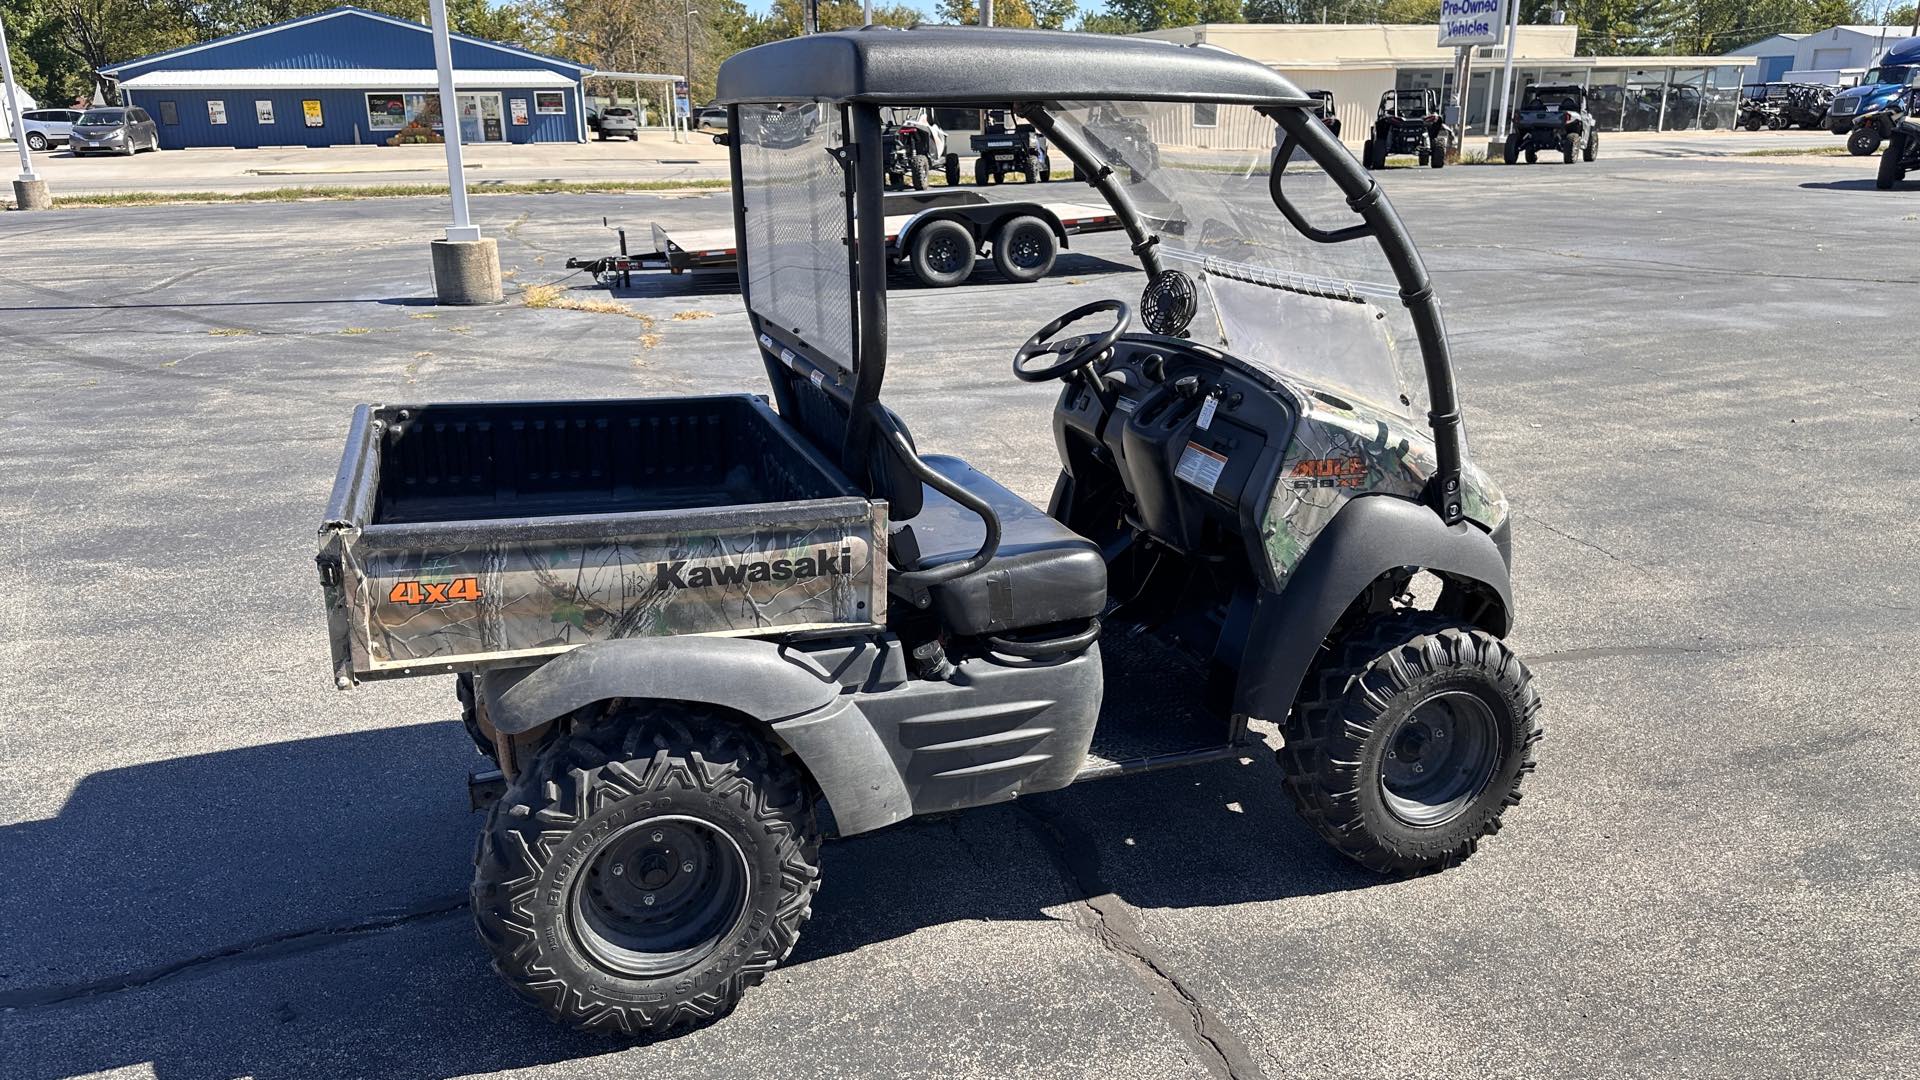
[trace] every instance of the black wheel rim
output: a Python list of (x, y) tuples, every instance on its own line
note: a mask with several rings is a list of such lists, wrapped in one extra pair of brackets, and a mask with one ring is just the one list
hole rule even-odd
[(931, 240), (927, 247), (927, 260), (929, 267), (937, 273), (944, 275), (957, 272), (963, 264), (964, 250), (956, 238), (948, 235), (942, 235)]
[(570, 908), (576, 935), (582, 948), (605, 968), (627, 975), (656, 978), (687, 970), (711, 954), (730, 936), (747, 913), (749, 871), (744, 853), (733, 839), (705, 821), (685, 816), (661, 816), (626, 826), (603, 841), (592, 853), (573, 890)]
[(1009, 261), (1016, 267), (1024, 270), (1037, 268), (1043, 263), (1045, 255), (1045, 246), (1038, 235), (1030, 230), (1025, 230), (1013, 237), (1008, 251)]
[(1457, 816), (1487, 788), (1500, 758), (1500, 736), (1493, 710), (1482, 697), (1464, 690), (1442, 691), (1420, 702), (1388, 735), (1380, 770), (1380, 784), (1386, 807), (1393, 816), (1412, 827), (1441, 826)]

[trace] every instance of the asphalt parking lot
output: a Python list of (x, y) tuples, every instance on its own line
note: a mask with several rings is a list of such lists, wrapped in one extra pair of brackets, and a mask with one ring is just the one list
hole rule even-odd
[[(491, 976), (463, 906), (474, 831), (462, 781), (472, 757), (444, 678), (334, 691), (311, 555), (354, 403), (751, 390), (762, 384), (737, 293), (725, 284), (649, 275), (615, 294), (634, 314), (432, 306), (425, 247), (445, 221), (442, 199), (67, 210), (0, 218), (0, 596), (0, 942), (0, 1076), (13, 1077), (823, 1077), (1888, 1077), (1920, 1075), (1920, 858), (1908, 824), (1919, 814), (1920, 482), (1904, 456), (1920, 434), (1909, 337), (1920, 202), (1872, 188), (1870, 162), (1642, 159), (1578, 167), (1394, 170), (1384, 179), (1436, 274), (1459, 366), (1474, 458), (1503, 484), (1515, 509), (1516, 643), (1548, 701), (1540, 768), (1503, 831), (1459, 870), (1389, 883), (1343, 863), (1292, 815), (1271, 757), (1093, 784), (828, 845), (816, 912), (793, 959), (722, 1023), (670, 1042), (633, 1047), (553, 1029)], [(1017, 384), (1006, 370), (1017, 342), (1127, 262), (1119, 237), (1100, 236), (1039, 283), (896, 293), (888, 396), (926, 451), (958, 453), (1033, 500), (1052, 485), (1051, 388)], [(565, 257), (612, 249), (601, 220), (723, 222), (717, 196), (497, 196), (473, 202), (516, 286), (562, 279)]]

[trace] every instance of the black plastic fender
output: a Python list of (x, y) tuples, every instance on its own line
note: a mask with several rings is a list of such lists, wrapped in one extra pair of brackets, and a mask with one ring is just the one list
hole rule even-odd
[(758, 639), (684, 636), (628, 639), (592, 643), (564, 653), (513, 681), (518, 672), (490, 673), (481, 680), (492, 724), (504, 734), (524, 733), (585, 706), (615, 698), (681, 701), (718, 706), (764, 722), (800, 760), (830, 805), (841, 835), (868, 831), (911, 816), (912, 804), (895, 762), (854, 701), (828, 671), (804, 653)]
[(1483, 629), (1503, 636), (1510, 626), (1512, 607), (1509, 558), (1505, 545), (1470, 520), (1447, 526), (1427, 505), (1394, 496), (1372, 495), (1353, 498), (1321, 532), (1279, 593), (1263, 590), (1257, 601), (1242, 662), (1234, 711), (1279, 724), (1289, 713), (1304, 676), (1330, 631), (1356, 598), (1380, 575), (1399, 567), (1415, 567), (1480, 582), (1496, 591), (1501, 604), (1483, 618)]

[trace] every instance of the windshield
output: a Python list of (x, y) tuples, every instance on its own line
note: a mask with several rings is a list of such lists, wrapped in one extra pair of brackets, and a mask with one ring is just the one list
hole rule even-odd
[[(1415, 416), (1425, 405), (1425, 384), (1417, 340), (1386, 256), (1371, 237), (1338, 244), (1318, 244), (1297, 233), (1276, 208), (1268, 187), (1280, 131), (1274, 123), (1245, 105), (1212, 105), (1211, 124), (1202, 125), (1192, 103), (1064, 103), (1056, 115), (1124, 179), (1127, 192), (1153, 234), (1164, 269), (1184, 271), (1195, 282), (1199, 308), (1187, 331), (1193, 341), (1221, 349), (1276, 376), (1359, 397), (1403, 415)], [(1286, 168), (1285, 191), (1308, 220), (1324, 230), (1358, 222), (1335, 183), (1301, 153)], [(1141, 280), (1137, 274), (1114, 274), (1089, 281), (1089, 289), (1138, 305)]]
[(840, 113), (822, 105), (741, 105), (736, 136), (741, 171), (742, 237), (746, 247), (744, 285), (749, 307), (771, 327), (794, 338), (812, 352), (850, 369), (853, 357), (852, 253), (847, 181), (834, 154), (845, 142)]
[(114, 126), (122, 123), (125, 115), (124, 110), (118, 109), (89, 110), (77, 120), (76, 124), (84, 126)]
[(1888, 65), (1869, 69), (1863, 78), (1862, 85), (1884, 84), (1903, 85), (1912, 80), (1916, 67), (1912, 65)]

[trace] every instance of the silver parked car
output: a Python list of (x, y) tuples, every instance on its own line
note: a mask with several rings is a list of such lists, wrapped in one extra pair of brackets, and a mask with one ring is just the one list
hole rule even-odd
[(66, 144), (71, 126), (83, 114), (81, 109), (36, 109), (23, 112), (22, 119), (26, 142), (33, 151), (45, 150), (52, 146)]
[(157, 125), (143, 109), (136, 107), (97, 107), (88, 110), (73, 123), (69, 133), (69, 150), (76, 156), (87, 153), (115, 153), (129, 155), (145, 150), (159, 149)]
[(623, 137), (637, 142), (639, 135), (639, 121), (633, 109), (622, 107), (610, 107), (601, 111), (597, 129), (599, 138), (603, 140), (616, 137)]

